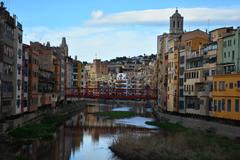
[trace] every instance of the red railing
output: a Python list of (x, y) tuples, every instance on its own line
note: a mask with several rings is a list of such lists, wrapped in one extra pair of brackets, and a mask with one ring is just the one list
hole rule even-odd
[(115, 89), (105, 88), (107, 89), (99, 88), (85, 88), (81, 89), (75, 88), (67, 88), (65, 94), (66, 98), (83, 98), (102, 99), (141, 99), (148, 100), (153, 99), (151, 100), (157, 99), (157, 90), (153, 89)]

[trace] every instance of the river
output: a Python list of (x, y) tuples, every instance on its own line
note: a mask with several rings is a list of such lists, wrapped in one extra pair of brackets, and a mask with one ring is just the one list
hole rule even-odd
[[(85, 109), (81, 112), (72, 117), (68, 120), (63, 125), (59, 127), (55, 135), (53, 140), (49, 141), (43, 141), (39, 140), (27, 142), (16, 142), (10, 146), (13, 158), (16, 155), (19, 159), (34, 160), (120, 160), (120, 158), (116, 157), (112, 151), (108, 148), (114, 140), (114, 139), (121, 135), (128, 134), (135, 134), (139, 135), (146, 134), (151, 134), (152, 132), (156, 132), (158, 128), (151, 126), (145, 124), (145, 121), (153, 121), (151, 105), (142, 104), (138, 103), (121, 104), (93, 103), (87, 103)], [(100, 117), (95, 116), (91, 113), (97, 112), (101, 112), (104, 111), (132, 111), (136, 113), (135, 117), (125, 119), (111, 120)], [(7, 159), (10, 159), (9, 154)]]

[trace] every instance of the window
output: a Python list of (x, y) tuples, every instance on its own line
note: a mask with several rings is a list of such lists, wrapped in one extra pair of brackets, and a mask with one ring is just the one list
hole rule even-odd
[(21, 80), (17, 80), (17, 86), (19, 92), (21, 88)]
[(214, 82), (214, 89), (216, 92), (217, 88), (217, 82)]
[(220, 91), (225, 90), (225, 81), (220, 81), (219, 84), (219, 90), (222, 90)]
[(235, 51), (232, 51), (232, 59), (234, 62), (235, 52)]
[(215, 99), (214, 101), (214, 109), (215, 113), (217, 110), (217, 106), (216, 105), (217, 101)]
[(18, 64), (17, 70), (18, 68), (18, 74), (21, 74), (21, 65)]
[(209, 111), (212, 111), (212, 99), (210, 98), (208, 103), (209, 105)]
[(184, 101), (180, 101), (180, 105), (179, 103), (180, 106), (180, 109), (184, 109)]
[(239, 99), (236, 99), (235, 102), (235, 112), (239, 112)]
[(240, 81), (237, 81), (237, 88), (240, 89)]
[(218, 100), (218, 112), (221, 112), (221, 100)]
[(224, 41), (224, 48), (228, 47), (227, 46), (227, 41)]
[(21, 99), (18, 99), (17, 102), (17, 108), (20, 108), (20, 103), (21, 105), (20, 100)]
[(215, 70), (212, 70), (212, 76), (216, 75), (215, 74)]
[(20, 49), (18, 49), (18, 58), (21, 59), (22, 55), (22, 50)]
[(224, 58), (226, 58), (226, 52), (224, 52)]
[(183, 86), (183, 80), (184, 79), (180, 78), (180, 86)]
[(184, 97), (183, 93), (183, 89), (180, 89), (180, 97)]
[(173, 28), (175, 28), (175, 21), (173, 21)]
[(229, 86), (230, 89), (233, 89), (233, 83), (230, 83)]
[(185, 58), (186, 57), (182, 56), (180, 58), (180, 64), (184, 64), (185, 60)]
[(227, 104), (227, 111), (230, 112), (231, 112), (231, 99), (228, 99)]
[(230, 50), (228, 53), (228, 57), (230, 57)]
[(222, 109), (224, 112), (225, 108), (225, 99), (222, 99)]

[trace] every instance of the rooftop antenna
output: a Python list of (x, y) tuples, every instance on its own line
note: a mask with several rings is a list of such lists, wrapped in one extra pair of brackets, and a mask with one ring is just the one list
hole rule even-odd
[(95, 53), (95, 59), (97, 59), (97, 53)]
[(208, 19), (208, 26), (207, 30), (209, 31), (210, 23), (210, 19)]

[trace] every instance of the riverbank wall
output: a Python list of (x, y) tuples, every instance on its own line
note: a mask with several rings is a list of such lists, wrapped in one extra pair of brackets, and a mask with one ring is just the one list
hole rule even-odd
[(176, 115), (173, 115), (166, 113), (161, 112), (155, 109), (153, 109), (154, 111), (154, 115), (158, 121), (166, 121), (172, 123), (178, 123), (187, 128), (190, 128), (195, 130), (199, 130), (203, 131), (216, 133), (218, 135), (226, 137), (233, 139), (240, 139), (240, 127), (228, 124), (223, 124), (218, 122), (210, 121), (199, 119), (192, 118), (188, 117), (184, 117)]
[(24, 126), (24, 125), (29, 123), (38, 121), (42, 119), (46, 114), (53, 114), (61, 112), (67, 114), (67, 116), (70, 116), (81, 110), (82, 110), (85, 105), (86, 102), (84, 101), (73, 101), (75, 102), (61, 104), (61, 105), (54, 108), (49, 107), (43, 108), (40, 109), (35, 112), (24, 114), (20, 115), (16, 117), (11, 117), (0, 123), (0, 135), (4, 134), (9, 130)]

